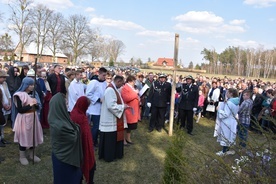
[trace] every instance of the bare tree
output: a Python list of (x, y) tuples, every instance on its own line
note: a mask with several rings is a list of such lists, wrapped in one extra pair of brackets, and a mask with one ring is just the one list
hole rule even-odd
[(247, 49), (246, 52), (246, 59), (248, 64), (247, 65), (246, 76), (248, 77), (252, 75), (252, 70), (254, 67), (254, 62), (255, 58), (254, 51), (255, 51), (252, 47), (251, 49)]
[(110, 40), (108, 39), (104, 39), (104, 40), (101, 46), (102, 46), (101, 51), (101, 57), (102, 57), (104, 62), (105, 62), (109, 59), (107, 58), (110, 58), (110, 51), (109, 53), (110, 48), (109, 50), (110, 45), (109, 44)]
[(32, 29), (30, 25), (30, 10), (29, 8), (32, 2), (31, 0), (15, 0), (17, 1), (13, 1), (11, 5), (10, 3), (9, 6), (11, 10), (11, 14), (10, 19), (9, 19), (12, 25), (10, 29), (14, 31), (19, 37), (19, 41), (18, 45), (19, 49), (19, 59), (22, 60), (22, 54), (24, 46), (29, 42), (32, 35)]
[(86, 54), (87, 49), (90, 42), (93, 41), (91, 36), (93, 33), (92, 29), (89, 27), (87, 18), (82, 15), (72, 15), (65, 21), (64, 30), (64, 46), (68, 48), (72, 52), (73, 56), (73, 60), (72, 62), (76, 64), (78, 61), (79, 56)]
[(32, 17), (31, 21), (33, 29), (33, 34), (34, 32), (35, 37), (34, 41), (36, 42), (37, 52), (37, 59), (38, 61), (43, 52), (46, 41), (46, 38), (50, 29), (50, 24), (53, 23), (49, 21), (51, 20), (50, 18), (53, 12), (52, 10), (48, 9), (45, 5), (39, 4), (33, 9), (32, 10)]
[(260, 76), (260, 72), (262, 67), (262, 63), (263, 49), (264, 51), (263, 47), (258, 47), (260, 48), (256, 49), (254, 54), (255, 56), (253, 72), (253, 77), (257, 77), (258, 79)]
[(240, 47), (234, 47), (233, 49), (236, 62), (237, 66), (237, 73), (239, 77), (241, 74), (241, 69), (242, 55), (242, 49), (241, 51)]
[(7, 33), (6, 33), (0, 37), (0, 49), (5, 51), (6, 52), (12, 49), (14, 44), (12, 40), (10, 35)]
[(53, 55), (53, 62), (55, 62), (56, 58), (57, 51), (61, 48), (62, 44), (64, 30), (64, 26), (63, 21), (64, 23), (64, 18), (62, 14), (60, 13), (53, 13), (50, 19), (51, 24), (49, 26), (49, 30), (47, 34), (47, 41), (46, 43), (49, 49), (52, 51)]
[(117, 60), (119, 55), (123, 54), (125, 50), (125, 46), (123, 42), (119, 40), (111, 40), (109, 44), (109, 47), (110, 57), (112, 57), (115, 63)]
[(95, 30), (94, 29), (94, 34), (90, 35), (91, 39), (90, 37), (91, 42), (88, 44), (88, 48), (87, 55), (88, 53), (91, 57), (91, 60), (92, 62), (98, 60), (100, 60), (98, 59), (102, 56), (102, 52), (104, 45), (104, 39), (100, 34), (100, 33), (99, 29)]
[(274, 50), (269, 50), (265, 52), (264, 51), (264, 56), (263, 71), (264, 69), (263, 76), (264, 78), (268, 78), (270, 76), (271, 72), (271, 71), (275, 70), (276, 58), (276, 48), (272, 49)]

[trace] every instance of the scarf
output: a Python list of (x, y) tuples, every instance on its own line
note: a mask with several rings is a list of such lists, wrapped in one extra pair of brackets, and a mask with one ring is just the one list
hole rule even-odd
[[(121, 141), (124, 140), (124, 127), (123, 116), (122, 114), (121, 118), (118, 118), (117, 116), (117, 141)], [(112, 84), (112, 83), (110, 84), (106, 87), (110, 87), (113, 88), (113, 89), (115, 92), (117, 99), (117, 104), (122, 104), (122, 102), (121, 98), (119, 94)]]
[[(25, 92), (25, 91), (30, 85), (34, 85), (34, 81), (35, 83), (34, 79), (33, 79), (29, 77), (25, 77), (22, 81), (21, 85), (17, 91), (15, 92)], [(35, 92), (35, 97), (37, 101), (37, 103), (39, 107), (40, 110), (42, 107), (41, 101), (38, 94), (35, 90), (35, 88), (33, 92), (34, 94)]]
[(83, 163), (81, 168), (87, 182), (88, 181), (89, 182), (90, 177), (89, 173), (90, 171), (93, 167), (95, 163), (95, 158), (94, 151), (92, 134), (91, 133), (89, 123), (86, 114), (89, 104), (87, 97), (83, 96), (81, 96), (77, 101), (73, 109), (70, 114), (70, 116), (72, 120), (73, 121), (80, 126), (82, 143), (83, 153)]
[(65, 95), (61, 93), (57, 93), (57, 94), (53, 96), (50, 102), (50, 105), (48, 117), (48, 121), (50, 125), (51, 141), (53, 154), (62, 162), (77, 167), (81, 167), (82, 155), (82, 148), (79, 125), (75, 124), (70, 118), (69, 113), (68, 115), (65, 99)]

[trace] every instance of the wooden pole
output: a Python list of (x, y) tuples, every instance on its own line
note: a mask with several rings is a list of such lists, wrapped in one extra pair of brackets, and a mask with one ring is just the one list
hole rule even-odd
[(179, 39), (179, 34), (175, 34), (175, 38), (174, 55), (174, 59), (173, 76), (173, 80), (171, 94), (170, 112), (169, 131), (169, 136), (172, 136), (173, 132), (173, 128), (174, 114), (175, 98), (176, 80), (176, 69), (178, 61), (178, 55)]
[[(33, 116), (33, 151), (32, 149), (33, 153), (33, 159), (32, 157), (33, 161), (33, 166), (34, 164), (35, 148), (35, 143), (36, 145), (35, 141), (35, 137), (36, 131), (35, 133), (36, 119), (36, 111), (35, 109)], [(34, 70), (35, 70), (34, 82), (33, 97), (34, 98), (36, 98), (36, 84), (37, 68), (37, 57), (35, 60)]]

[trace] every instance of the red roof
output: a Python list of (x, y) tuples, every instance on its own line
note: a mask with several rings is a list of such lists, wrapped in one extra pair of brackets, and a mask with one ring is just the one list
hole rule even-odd
[(153, 65), (158, 66), (173, 66), (174, 64), (173, 59), (171, 58), (158, 58), (157, 62)]

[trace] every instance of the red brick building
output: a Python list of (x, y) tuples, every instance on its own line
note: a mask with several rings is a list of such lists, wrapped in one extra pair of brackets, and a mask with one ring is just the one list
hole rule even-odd
[(158, 58), (157, 62), (153, 64), (155, 65), (153, 66), (160, 66), (169, 67), (173, 67), (174, 65), (174, 63), (173, 58)]

